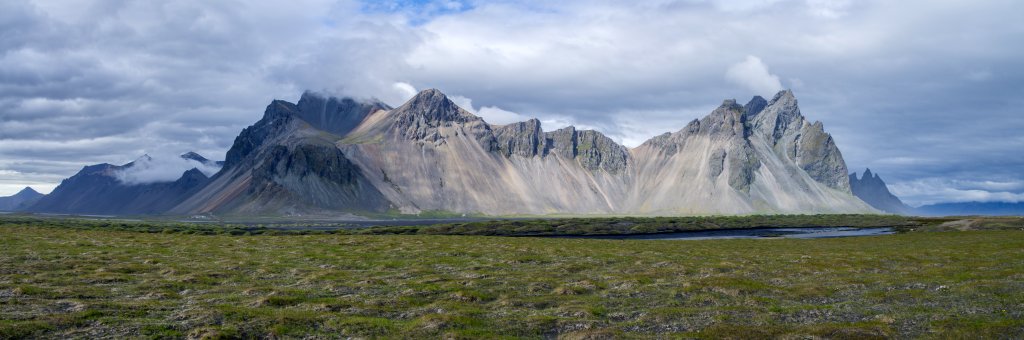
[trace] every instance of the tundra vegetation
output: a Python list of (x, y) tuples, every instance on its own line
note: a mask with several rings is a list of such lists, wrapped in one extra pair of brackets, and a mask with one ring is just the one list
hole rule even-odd
[[(453, 338), (625, 338), (662, 336), (708, 338), (818, 337), (839, 338), (930, 337), (934, 338), (1023, 337), (1024, 329), (1024, 220), (1017, 218), (930, 219), (882, 217), (903, 220), (897, 235), (828, 239), (649, 241), (435, 235), (493, 223), (479, 222), (445, 226), (302, 231), (308, 235), (270, 235), (300, 232), (265, 227), (0, 216), (0, 338), (93, 338), (97, 337), (184, 338), (318, 337)], [(630, 230), (639, 225), (706, 219), (731, 228), (741, 221), (787, 219), (853, 220), (852, 216), (653, 218), (580, 219), (578, 230)], [(492, 222), (512, 234), (525, 225), (556, 226), (542, 231), (557, 231), (571, 219)], [(373, 235), (390, 229), (410, 235)]]

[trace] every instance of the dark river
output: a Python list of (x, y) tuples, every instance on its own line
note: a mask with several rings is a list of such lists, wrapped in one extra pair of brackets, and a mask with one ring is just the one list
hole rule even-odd
[(889, 227), (871, 228), (827, 227), (819, 227), (817, 228), (770, 228), (694, 231), (654, 234), (621, 235), (567, 236), (552, 236), (566, 238), (617, 239), (630, 240), (700, 240), (723, 239), (771, 239), (784, 238), (807, 239), (866, 236), (895, 234), (894, 229)]

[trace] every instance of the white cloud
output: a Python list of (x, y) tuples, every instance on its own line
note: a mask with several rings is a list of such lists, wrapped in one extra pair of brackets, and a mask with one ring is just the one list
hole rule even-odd
[(214, 164), (206, 164), (190, 159), (186, 159), (173, 155), (161, 155), (157, 157), (145, 156), (135, 160), (133, 166), (114, 173), (117, 179), (123, 183), (131, 185), (161, 182), (171, 182), (180, 178), (183, 173), (193, 168), (198, 169), (207, 176), (211, 176), (221, 169)]
[(475, 114), (476, 112), (475, 108), (472, 105), (472, 100), (466, 97), (458, 95), (448, 95), (449, 99), (461, 108), (465, 110)]
[(837, 19), (846, 15), (848, 7), (851, 5), (851, 0), (807, 0), (808, 11), (812, 15), (828, 19)]
[(1019, 202), (1024, 201), (1024, 182), (1018, 181), (1008, 181), (1004, 182), (959, 180), (944, 178), (925, 178), (910, 181), (891, 184), (889, 185), (891, 192), (909, 205), (916, 206), (947, 202)]
[(481, 117), (486, 121), (492, 124), (506, 124), (525, 121), (531, 118), (529, 117), (493, 106), (484, 106), (479, 109), (476, 114)]
[(395, 82), (392, 86), (393, 91), (394, 95), (390, 96), (385, 96), (389, 99), (381, 99), (390, 105), (396, 107), (402, 104), (410, 99), (418, 93), (415, 87), (405, 82)]
[(738, 85), (742, 86), (756, 94), (768, 97), (782, 89), (782, 85), (778, 76), (770, 73), (767, 67), (760, 58), (753, 56), (747, 56), (745, 60), (731, 66), (727, 71), (725, 75), (726, 79)]
[(500, 125), (525, 121), (532, 118), (524, 115), (499, 108), (495, 106), (485, 106), (478, 109), (474, 108), (472, 103), (472, 99), (459, 95), (452, 95), (448, 98), (458, 106), (482, 118), (490, 124), (495, 124)]

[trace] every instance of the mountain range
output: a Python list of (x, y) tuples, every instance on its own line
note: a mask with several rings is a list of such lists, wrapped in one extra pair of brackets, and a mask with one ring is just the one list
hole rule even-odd
[[(756, 96), (744, 105), (729, 99), (702, 119), (694, 120), (680, 130), (655, 137), (632, 149), (621, 145), (599, 132), (570, 126), (546, 132), (537, 119), (503, 125), (493, 125), (458, 106), (437, 89), (424, 90), (396, 109), (380, 102), (330, 97), (306, 91), (297, 103), (275, 100), (268, 105), (262, 118), (239, 134), (212, 178), (193, 168), (174, 181), (139, 184), (127, 183), (116, 174), (134, 166), (134, 162), (119, 166), (107, 164), (87, 166), (28, 209), (34, 211), (103, 214), (218, 214), (257, 215), (359, 214), (444, 212), (462, 214), (504, 215), (589, 214), (663, 215), (775, 213), (850, 213), (877, 212), (854, 194), (843, 156), (821, 123), (805, 120), (791, 91), (781, 91), (770, 100)], [(192, 152), (181, 157), (211, 162)]]

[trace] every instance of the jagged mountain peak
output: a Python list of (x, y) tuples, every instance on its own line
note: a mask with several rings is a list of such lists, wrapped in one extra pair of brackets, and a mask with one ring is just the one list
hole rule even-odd
[(882, 181), (878, 174), (871, 171), (870, 168), (865, 168), (863, 175), (858, 180), (858, 176), (857, 172), (850, 173), (850, 177), (851, 181), (857, 180), (860, 181)]
[(284, 100), (275, 99), (269, 104), (265, 110), (263, 118), (264, 121), (283, 119), (291, 116), (298, 112), (298, 107), (294, 104)]
[(797, 100), (794, 94), (791, 89), (785, 89), (781, 90), (774, 95), (772, 100), (767, 105), (773, 105), (777, 103), (785, 103), (787, 104), (792, 103), (792, 105), (796, 105)]
[(432, 88), (421, 91), (408, 100), (408, 101), (404, 104), (399, 108), (414, 108), (426, 110), (438, 108), (446, 108), (458, 106), (448, 98), (444, 93), (437, 89)]
[(263, 118), (252, 125), (242, 130), (240, 134), (236, 137), (231, 148), (227, 151), (223, 165), (226, 169), (234, 167), (268, 141), (275, 138), (284, 135), (293, 119), (297, 117), (298, 107), (291, 103), (281, 100), (274, 100), (266, 107)]
[(440, 91), (436, 89), (429, 89), (420, 92), (402, 105), (376, 118), (368, 119), (371, 123), (358, 128), (354, 134), (364, 137), (384, 134), (422, 142), (444, 144), (447, 139), (460, 135), (467, 135), (486, 143), (491, 139), (491, 127), (479, 117), (461, 108)]
[(744, 105), (744, 114), (749, 117), (755, 116), (761, 112), (768, 104), (767, 100), (760, 96), (754, 96), (748, 103)]
[(906, 205), (897, 197), (888, 190), (887, 185), (878, 174), (866, 168), (862, 177), (858, 180), (856, 171), (849, 175), (850, 187), (853, 194), (876, 209), (891, 213), (904, 214), (911, 212), (912, 209)]
[(436, 122), (439, 121), (466, 121), (480, 118), (461, 108), (443, 93), (439, 90), (432, 88), (420, 92), (401, 106), (395, 109), (399, 117), (404, 116), (413, 116), (422, 117), (428, 121)]

